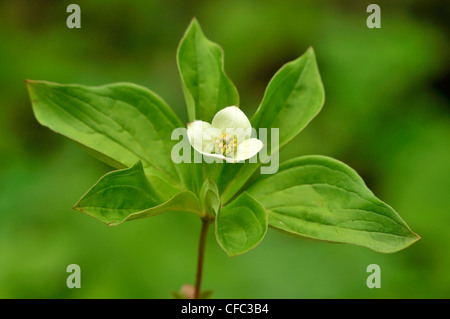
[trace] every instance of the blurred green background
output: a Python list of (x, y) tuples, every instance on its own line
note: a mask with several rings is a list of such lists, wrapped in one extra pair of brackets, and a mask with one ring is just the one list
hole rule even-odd
[[(0, 3), (0, 298), (169, 298), (169, 292), (194, 281), (200, 220), (192, 214), (167, 214), (110, 228), (96, 220), (72, 210), (72, 206), (98, 178), (111, 169), (88, 155), (70, 141), (39, 125), (33, 116), (24, 81), (30, 79), (93, 85), (127, 81), (144, 85), (162, 96), (185, 122), (187, 118), (175, 58), (178, 42), (192, 17), (196, 16), (208, 37), (225, 48), (225, 69), (240, 91), (242, 107), (250, 117), (255, 111), (271, 77), (283, 64), (302, 54), (310, 45), (314, 46), (326, 93), (326, 101), (322, 112), (281, 154), (281, 160), (307, 154), (323, 154), (342, 160), (357, 170), (377, 196), (393, 206), (422, 240), (400, 253), (383, 255), (361, 247), (299, 240), (270, 230), (261, 245), (247, 254), (230, 259), (215, 242), (214, 233), (210, 231), (207, 245), (203, 287), (215, 290), (215, 298), (450, 298), (450, 209), (449, 24), (449, 5), (442, 1), (376, 1), (381, 7), (381, 29), (368, 29), (366, 23), (368, 1), (261, 1), (238, 0), (216, 1), (129, 1), (107, 0), (85, 1), (14, 0)], [(82, 29), (68, 29), (66, 7), (74, 2), (81, 6)], [(66, 267), (73, 262), (81, 266), (81, 289), (68, 289)], [(381, 266), (381, 289), (368, 289), (366, 267), (374, 263)]]

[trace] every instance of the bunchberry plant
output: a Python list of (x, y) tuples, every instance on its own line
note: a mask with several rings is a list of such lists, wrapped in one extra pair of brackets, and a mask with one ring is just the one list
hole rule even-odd
[[(173, 135), (174, 130), (186, 127), (162, 98), (146, 88), (131, 83), (119, 83), (96, 87), (58, 84), (44, 81), (26, 81), (35, 116), (40, 123), (76, 142), (89, 153), (116, 169), (102, 177), (75, 205), (74, 209), (96, 218), (110, 226), (116, 226), (126, 221), (151, 217), (166, 212), (191, 212), (198, 215), (202, 222), (195, 287), (186, 287), (180, 296), (198, 298), (204, 296), (200, 291), (206, 234), (210, 224), (214, 224), (217, 241), (229, 256), (242, 254), (256, 247), (264, 237), (269, 227), (291, 235), (324, 241), (360, 245), (379, 252), (390, 253), (402, 250), (420, 239), (393, 209), (374, 195), (355, 171), (340, 161), (324, 156), (303, 156), (282, 163), (275, 174), (261, 174), (259, 170), (302, 130), (319, 112), (324, 102), (324, 92), (313, 49), (309, 48), (303, 55), (282, 67), (273, 77), (268, 85), (260, 106), (250, 120), (239, 108), (238, 90), (224, 72), (222, 49), (205, 37), (198, 23), (194, 18), (182, 39), (177, 52), (177, 61), (190, 122), (185, 133), (193, 161), (174, 161), (173, 151), (179, 142)], [(267, 137), (261, 140), (250, 131), (267, 129)], [(199, 155), (216, 161), (195, 161), (194, 157)], [(278, 128), (276, 136), (271, 132)]]

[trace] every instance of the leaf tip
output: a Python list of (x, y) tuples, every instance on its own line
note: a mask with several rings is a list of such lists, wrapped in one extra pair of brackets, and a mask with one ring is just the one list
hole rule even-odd
[(410, 230), (414, 237), (413, 239), (415, 240), (410, 244), (413, 244), (417, 242), (422, 239), (422, 237), (416, 233), (411, 230)]
[(189, 30), (193, 27), (198, 28), (200, 28), (200, 24), (198, 20), (194, 15), (193, 18), (192, 18), (190, 23), (188, 27), (188, 31)]
[(31, 93), (31, 89), (32, 83), (33, 85), (35, 81), (29, 79), (25, 79), (25, 84), (27, 88), (29, 94)]
[(315, 52), (313, 46), (310, 45), (307, 49), (306, 52), (307, 55), (311, 56), (315, 56)]
[(25, 84), (28, 86), (36, 84), (42, 81), (27, 79), (25, 79)]
[(234, 252), (228, 251), (224, 249), (224, 250), (229, 258), (233, 258), (238, 256), (243, 255), (249, 251), (253, 249), (254, 248), (241, 252)]
[(232, 258), (237, 256), (241, 254), (238, 253), (234, 253), (227, 249), (219, 242), (219, 245), (223, 250), (229, 258)]

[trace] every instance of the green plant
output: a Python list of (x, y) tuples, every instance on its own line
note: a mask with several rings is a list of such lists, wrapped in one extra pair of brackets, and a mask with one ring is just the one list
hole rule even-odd
[[(173, 132), (184, 126), (164, 100), (146, 88), (131, 83), (119, 83), (96, 87), (77, 85), (64, 85), (43, 81), (26, 81), (36, 119), (42, 124), (76, 142), (88, 152), (116, 169), (102, 177), (75, 205), (74, 209), (96, 218), (110, 226), (115, 226), (129, 220), (145, 218), (166, 212), (193, 212), (201, 218), (202, 223), (195, 288), (177, 296), (198, 298), (205, 295), (200, 292), (206, 234), (211, 223), (215, 223), (216, 238), (221, 247), (231, 256), (242, 254), (257, 246), (265, 236), (268, 227), (296, 236), (331, 242), (346, 243), (364, 246), (379, 252), (390, 253), (406, 248), (419, 239), (395, 211), (372, 193), (355, 171), (340, 161), (322, 156), (304, 156), (284, 162), (277, 173), (269, 175), (258, 174), (258, 169), (290, 141), (319, 113), (324, 101), (324, 92), (313, 49), (311, 47), (299, 58), (283, 66), (270, 81), (259, 108), (247, 125), (245, 114), (238, 127), (262, 129), (279, 128), (278, 137), (269, 129), (265, 149), (266, 153), (258, 160), (236, 161), (251, 158), (261, 150), (262, 143), (253, 140), (254, 149), (238, 153), (239, 142), (223, 133), (207, 137), (206, 142), (219, 143), (230, 141), (233, 146), (206, 150), (192, 139), (194, 129), (187, 130), (191, 144), (202, 153), (227, 160), (226, 162), (196, 163), (194, 158), (198, 153), (192, 153), (190, 163), (173, 161), (172, 153), (178, 142), (173, 139)], [(226, 107), (239, 105), (238, 91), (223, 70), (223, 53), (219, 46), (205, 38), (198, 22), (194, 18), (182, 39), (178, 50), (177, 59), (189, 117), (196, 128), (200, 120), (221, 127), (228, 119), (221, 121), (214, 120)], [(252, 183), (247, 183), (254, 175), (258, 175)], [(200, 124), (199, 135), (204, 134)]]

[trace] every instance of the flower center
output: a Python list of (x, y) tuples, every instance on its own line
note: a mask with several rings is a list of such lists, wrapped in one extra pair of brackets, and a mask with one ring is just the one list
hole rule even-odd
[(235, 153), (237, 148), (237, 140), (236, 136), (229, 135), (225, 133), (224, 133), (218, 137), (215, 141), (215, 153), (217, 154), (221, 154), (224, 156), (231, 157), (229, 156), (234, 156)]

